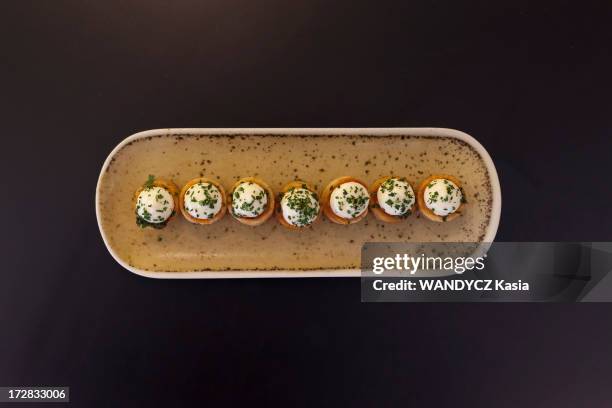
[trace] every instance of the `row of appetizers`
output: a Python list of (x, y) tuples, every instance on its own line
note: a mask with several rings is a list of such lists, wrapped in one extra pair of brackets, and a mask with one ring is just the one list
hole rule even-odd
[(366, 184), (356, 178), (347, 176), (334, 179), (323, 189), (319, 197), (312, 185), (303, 181), (293, 181), (285, 185), (277, 198), (267, 183), (255, 177), (242, 178), (235, 183), (227, 195), (222, 185), (212, 180), (202, 177), (190, 180), (180, 191), (174, 182), (150, 176), (145, 184), (136, 191), (134, 201), (137, 225), (143, 227), (163, 228), (179, 209), (184, 218), (195, 224), (211, 224), (222, 218), (228, 210), (235, 219), (244, 224), (254, 226), (264, 223), (275, 212), (279, 223), (290, 229), (300, 229), (314, 223), (319, 217), (321, 210), (333, 223), (344, 224), (356, 223), (365, 217), (370, 209), (377, 219), (390, 223), (399, 222), (417, 210), (430, 220), (438, 222), (450, 221), (460, 216), (464, 209), (465, 197), (460, 181), (455, 176), (438, 174), (428, 177), (419, 184), (416, 193), (405, 177), (388, 176), (379, 178), (368, 188)]

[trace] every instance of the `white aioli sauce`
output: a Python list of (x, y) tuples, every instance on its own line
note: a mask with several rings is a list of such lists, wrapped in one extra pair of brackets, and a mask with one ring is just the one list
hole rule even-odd
[(232, 203), (233, 211), (236, 216), (242, 217), (253, 218), (259, 216), (266, 210), (268, 203), (268, 199), (265, 190), (257, 184), (253, 182), (242, 182), (233, 190)]
[(415, 197), (413, 189), (407, 181), (396, 178), (389, 178), (379, 186), (377, 193), (377, 200), (379, 205), (387, 214), (395, 216), (402, 216), (412, 211), (415, 201)]
[(283, 217), (289, 224), (300, 227), (310, 225), (317, 217), (319, 210), (319, 205), (318, 201), (313, 193), (307, 189), (303, 188), (296, 188), (288, 191), (284, 194), (281, 200), (281, 208)]
[(138, 196), (136, 206), (136, 214), (142, 219), (150, 223), (162, 223), (169, 219), (174, 210), (174, 201), (170, 193), (164, 187), (153, 186), (142, 190)]
[(220, 211), (223, 202), (220, 191), (214, 184), (207, 182), (200, 182), (193, 185), (185, 192), (184, 201), (184, 207), (191, 216), (198, 219), (211, 219)]
[(453, 213), (458, 209), (461, 204), (463, 197), (463, 195), (460, 189), (456, 184), (449, 180), (443, 179), (435, 179), (427, 185), (424, 191), (424, 199), (426, 207), (430, 209), (434, 214), (443, 217)]
[(369, 195), (367, 190), (362, 184), (351, 181), (352, 182), (343, 183), (333, 190), (330, 196), (330, 205), (333, 213), (342, 218), (349, 219), (356, 218), (365, 212), (369, 203)]

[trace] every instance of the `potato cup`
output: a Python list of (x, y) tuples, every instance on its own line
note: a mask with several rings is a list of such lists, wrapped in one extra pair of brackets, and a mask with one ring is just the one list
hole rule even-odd
[[(370, 209), (375, 217), (382, 222), (391, 223), (400, 223), (414, 213), (417, 207), (416, 201), (414, 197), (414, 189), (411, 183), (403, 177), (383, 176), (375, 181), (371, 186), (369, 191), (370, 195)], [(413, 193), (412, 202), (405, 213), (396, 215), (390, 214), (382, 207), (378, 199), (378, 192), (380, 187), (390, 179), (398, 179), (408, 184)]]
[[(246, 177), (239, 180), (235, 183), (227, 196), (227, 205), (231, 214), (234, 219), (243, 224), (251, 226), (256, 226), (260, 225), (269, 219), (273, 214), (275, 207), (275, 199), (273, 191), (264, 181), (254, 177)], [(249, 208), (254, 208), (255, 198), (251, 202), (245, 201), (244, 195), (245, 187), (253, 189), (253, 185), (260, 187), (266, 197), (266, 202), (265, 206), (259, 214), (252, 213), (245, 215), (249, 210)], [(258, 201), (261, 204), (261, 197)], [(238, 204), (238, 208), (234, 207)], [(238, 191), (242, 188), (243, 191)]]
[[(369, 200), (369, 195), (367, 185), (360, 180), (350, 176), (344, 176), (333, 180), (325, 186), (321, 193), (320, 200), (320, 205), (323, 212), (329, 220), (335, 223), (345, 225), (356, 223), (365, 218), (368, 212)], [(367, 199), (365, 201), (365, 207), (361, 213), (354, 217), (343, 217), (335, 213), (331, 205), (330, 201), (335, 190), (343, 184), (350, 182), (360, 184), (365, 190)]]
[[(451, 175), (441, 174), (434, 174), (422, 181), (418, 187), (417, 198), (418, 207), (421, 214), (428, 219), (435, 222), (448, 222), (460, 217), (465, 210), (465, 205), (466, 201), (461, 182), (455, 177)], [(435, 214), (433, 210), (426, 205), (425, 193), (435, 180), (446, 180), (452, 182), (460, 192), (460, 194), (457, 193), (452, 185), (449, 187), (449, 195), (452, 195), (455, 200), (455, 202), (458, 195), (460, 199), (458, 204), (452, 203), (445, 206), (448, 206), (454, 207), (451, 212), (446, 215)]]
[[(276, 205), (276, 217), (279, 223), (286, 228), (295, 231), (303, 230), (318, 221), (320, 213), (320, 205), (318, 201), (318, 196), (314, 188), (311, 184), (298, 180), (287, 183), (279, 194), (279, 196)], [(282, 207), (282, 200), (285, 194), (294, 189), (303, 189), (307, 190), (312, 194), (317, 206), (316, 213), (313, 219), (306, 224), (302, 225), (297, 225), (289, 223), (285, 217)]]
[[(221, 219), (226, 214), (227, 206), (227, 197), (224, 188), (218, 183), (210, 179), (204, 177), (200, 177), (191, 180), (186, 183), (181, 190), (178, 201), (180, 210), (184, 218), (191, 223), (203, 225), (209, 225), (214, 223)], [(202, 217), (202, 218), (193, 216), (186, 207), (185, 200), (190, 198), (185, 196), (190, 188), (200, 183), (214, 186), (218, 192), (218, 200), (221, 200), (220, 207), (216, 213), (210, 217)], [(218, 204), (216, 202), (208, 204), (212, 206)]]
[[(173, 181), (160, 178), (156, 178), (152, 175), (149, 175), (148, 180), (134, 193), (132, 202), (136, 217), (136, 224), (141, 228), (151, 227), (157, 229), (162, 229), (166, 227), (167, 223), (175, 217), (177, 211), (179, 190)], [(155, 190), (159, 188), (163, 191), (158, 191), (154, 198), (144, 193), (141, 197), (141, 193), (151, 190)]]

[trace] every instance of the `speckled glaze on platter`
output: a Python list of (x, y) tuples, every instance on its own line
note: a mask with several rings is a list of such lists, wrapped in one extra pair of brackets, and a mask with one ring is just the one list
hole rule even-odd
[[(162, 129), (140, 132), (125, 139), (110, 154), (102, 168), (96, 192), (96, 212), (101, 234), (110, 253), (125, 268), (140, 275), (159, 278), (307, 277), (322, 276), (359, 276), (360, 248), (366, 242), (492, 242), (496, 233), (501, 207), (501, 195), (496, 170), (486, 150), (472, 137), (456, 130), (433, 128), (387, 128), (335, 129)], [(141, 229), (136, 225), (132, 199), (134, 191), (146, 181), (149, 174), (172, 180), (180, 187), (195, 177), (208, 177), (228, 188), (240, 177), (254, 176), (264, 179), (276, 193), (289, 181), (296, 179), (310, 181), (319, 191), (328, 181), (348, 174), (369, 183), (384, 175), (406, 176), (414, 185), (435, 172), (452, 174), (461, 179), (468, 202), (464, 216), (449, 223), (435, 223), (414, 215), (399, 224), (385, 224), (370, 214), (360, 223), (345, 226), (334, 224), (324, 218), (305, 231), (294, 232), (281, 227), (274, 217), (262, 225), (254, 228), (240, 224), (228, 215), (213, 225), (198, 225), (187, 222), (180, 214), (164, 229)]]

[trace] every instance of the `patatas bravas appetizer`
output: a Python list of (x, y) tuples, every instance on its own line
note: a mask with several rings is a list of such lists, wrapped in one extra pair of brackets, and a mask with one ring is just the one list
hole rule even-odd
[(203, 177), (189, 180), (181, 190), (179, 198), (179, 207), (184, 218), (190, 222), (198, 224), (211, 224), (217, 221), (223, 217), (226, 211), (226, 202), (225, 191), (221, 185), (211, 180)]
[(312, 186), (304, 181), (296, 180), (285, 185), (279, 195), (279, 204), (276, 212), (279, 223), (286, 228), (296, 230), (312, 225), (318, 219), (320, 212), (320, 206), (317, 194)]
[(171, 219), (175, 216), (176, 212), (178, 197), (178, 191), (177, 187), (172, 181), (168, 181), (160, 178), (157, 179), (151, 174), (148, 179), (134, 194), (134, 201), (137, 225), (143, 228), (147, 227), (151, 227), (159, 229), (164, 228)]
[(175, 182), (150, 175), (147, 181), (134, 193), (134, 207), (137, 225), (143, 228), (149, 227), (161, 229), (176, 215), (178, 208), (185, 219), (193, 224), (206, 225), (219, 221), (227, 212), (240, 223), (254, 227), (263, 224), (276, 212), (276, 219), (284, 227), (291, 230), (302, 230), (314, 224), (320, 217), (321, 211), (333, 223), (346, 225), (361, 222), (370, 210), (377, 220), (387, 223), (398, 223), (415, 213), (420, 213), (428, 220), (436, 222), (449, 222), (461, 216), (467, 202), (460, 181), (452, 175), (434, 174), (421, 181), (416, 192), (406, 177), (384, 176), (377, 179), (368, 187), (365, 182), (350, 176), (343, 176), (330, 181), (318, 195), (311, 183), (300, 180), (291, 181), (285, 185), (276, 197), (271, 187), (264, 181), (255, 177), (247, 177), (237, 180), (227, 194), (220, 183), (205, 177), (194, 178), (186, 183), (179, 192)]

